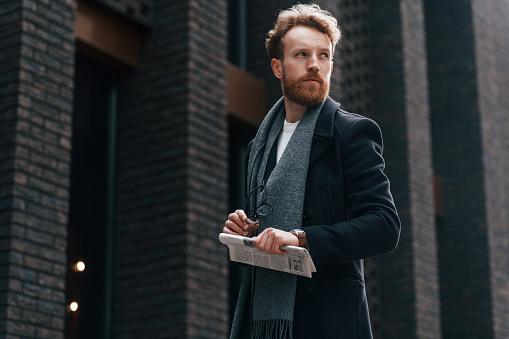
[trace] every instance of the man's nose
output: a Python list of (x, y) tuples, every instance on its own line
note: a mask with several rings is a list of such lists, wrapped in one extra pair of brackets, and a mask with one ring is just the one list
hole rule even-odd
[(308, 71), (318, 71), (320, 67), (319, 68), (318, 58), (315, 56), (313, 55), (308, 58)]

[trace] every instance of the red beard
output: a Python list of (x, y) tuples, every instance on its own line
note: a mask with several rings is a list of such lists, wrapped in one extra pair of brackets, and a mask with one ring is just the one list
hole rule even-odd
[[(325, 80), (317, 71), (311, 72), (296, 79), (291, 79), (286, 76), (286, 73), (283, 67), (283, 91), (285, 96), (291, 101), (304, 106), (309, 107), (317, 105), (325, 101), (330, 89), (330, 82)], [(319, 85), (306, 83), (305, 80), (311, 77), (316, 79), (319, 81)]]

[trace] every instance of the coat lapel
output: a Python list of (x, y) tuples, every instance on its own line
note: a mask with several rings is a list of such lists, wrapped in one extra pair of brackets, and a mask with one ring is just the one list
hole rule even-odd
[(328, 97), (325, 102), (316, 123), (312, 144), (310, 158), (310, 164), (314, 162), (327, 148), (333, 140), (334, 130), (334, 117), (336, 112), (340, 105), (329, 97)]

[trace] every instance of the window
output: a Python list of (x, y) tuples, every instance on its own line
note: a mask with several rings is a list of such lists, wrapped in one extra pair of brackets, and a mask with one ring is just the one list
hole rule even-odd
[[(116, 120), (116, 73), (78, 53), (76, 60), (72, 152), (70, 210), (68, 234), (67, 304), (76, 303), (74, 312), (69, 309), (66, 321), (66, 338), (109, 338), (110, 329), (113, 268), (112, 268), (114, 213), (115, 132)], [(78, 261), (84, 263), (84, 270), (80, 271), (75, 265)]]
[(247, 0), (230, 0), (228, 4), (229, 13), (228, 14), (228, 31), (229, 35), (228, 48), (228, 59), (229, 61), (242, 69), (247, 70), (247, 41), (248, 43), (247, 34), (248, 21), (247, 12)]

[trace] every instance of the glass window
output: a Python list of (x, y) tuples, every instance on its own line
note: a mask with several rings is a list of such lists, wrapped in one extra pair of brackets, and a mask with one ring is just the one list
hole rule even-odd
[(230, 62), (243, 69), (247, 69), (247, 29), (248, 25), (247, 10), (247, 0), (230, 0), (228, 4), (228, 31), (229, 35), (228, 48), (228, 59)]
[(69, 306), (74, 302), (72, 310), (68, 308), (66, 323), (66, 338), (107, 338), (109, 322), (111, 315), (111, 284), (113, 271), (111, 265), (113, 216), (113, 192), (115, 153), (116, 75), (113, 71), (79, 54), (76, 59), (72, 151), (70, 209), (68, 232), (68, 247), (67, 302)]

